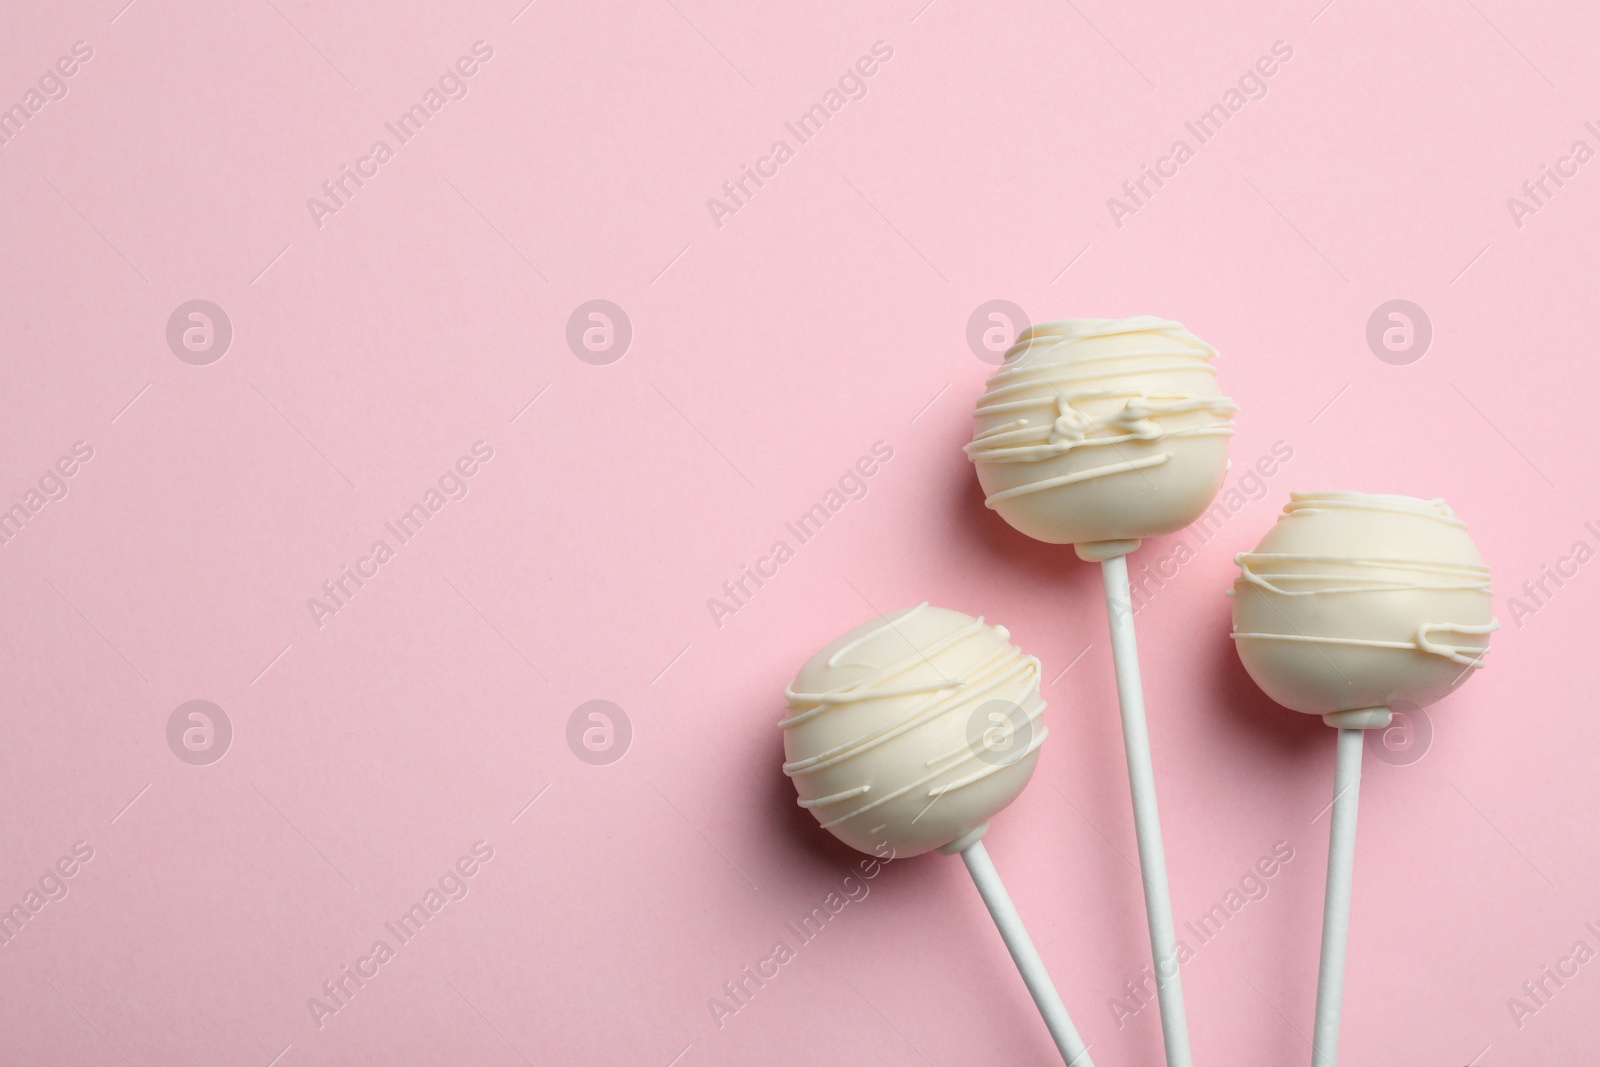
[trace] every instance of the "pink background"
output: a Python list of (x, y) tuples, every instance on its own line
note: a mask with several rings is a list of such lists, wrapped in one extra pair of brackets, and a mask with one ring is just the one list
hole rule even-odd
[[(16, 505), (79, 440), (94, 454), (1, 550), (0, 904), (19, 903), (78, 841), (94, 854), (0, 951), (1, 1061), (80, 1064), (1049, 1063), (1055, 1053), (960, 863), (936, 855), (888, 867), (808, 945), (785, 928), (840, 887), (855, 859), (798, 810), (779, 766), (783, 684), (813, 649), (874, 613), (929, 600), (1003, 622), (1044, 663), (1053, 736), (1029, 791), (995, 823), (987, 843), (1099, 1064), (1159, 1062), (1155, 1009), (1119, 1020), (1110, 1002), (1149, 960), (1098, 575), (1067, 551), (1029, 543), (983, 509), (961, 447), (987, 370), (965, 341), (972, 310), (1000, 297), (1041, 318), (1159, 313), (1215, 344), (1223, 389), (1239, 402), (1234, 475), (1282, 441), (1294, 456), (1176, 572), (1138, 614), (1178, 923), (1198, 918), (1281, 840), (1295, 856), (1185, 970), (1197, 1061), (1268, 1067), (1308, 1060), (1333, 752), (1330, 730), (1269, 704), (1236, 665), (1222, 590), (1292, 488), (1347, 488), (1445, 497), (1469, 523), (1497, 577), (1493, 666), (1432, 712), (1433, 744), (1418, 763), (1367, 761), (1343, 1045), (1349, 1064), (1564, 1064), (1600, 1047), (1600, 962), (1587, 965), (1517, 1021), (1507, 1001), (1600, 927), (1600, 843), (1577, 822), (1600, 801), (1589, 660), (1600, 586), (1592, 564), (1534, 603), (1520, 588), (1595, 534), (1593, 280), (1600, 269), (1600, 162), (1589, 162), (1519, 227), (1505, 201), (1600, 121), (1599, 18), (1575, 2), (1534, 11), (1502, 0), (1195, 5), (897, 3), (424, 2), (8, 2), (0, 10), (0, 105), (10, 106), (80, 40), (94, 53), (1, 150), (0, 507)], [(894, 454), (855, 500), (719, 628), (706, 605), (879, 440)], [(1106, 203), (1278, 41), (1294, 55), (1137, 213), (1114, 224)], [(319, 229), (306, 205), (480, 39), (493, 57)], [(307, 606), (479, 441), (494, 457), (320, 629)], [(591, 366), (567, 348), (568, 316), (595, 297), (625, 308), (634, 338), (619, 362)], [(1394, 297), (1420, 304), (1434, 329), (1423, 359), (1395, 366), (1368, 350), (1367, 317)], [(192, 698), (219, 704), (234, 727), (224, 759), (195, 767), (168, 749), (168, 717)], [(167, 347), (167, 318), (193, 298), (220, 305), (235, 333), (220, 361), (191, 366)], [(633, 735), (622, 760), (591, 766), (566, 741), (574, 708), (598, 698), (623, 708)], [(879, 40), (894, 53), (809, 144), (784, 129)], [(385, 930), (480, 840), (493, 854), (408, 945)], [(795, 155), (720, 227), (705, 202), (782, 137)], [(719, 1028), (707, 1003), (783, 938), (797, 956)], [(399, 947), (341, 1010), (316, 1022), (307, 1001), (384, 938)], [(1134, 556), (1135, 573), (1177, 550), (1169, 537)]]

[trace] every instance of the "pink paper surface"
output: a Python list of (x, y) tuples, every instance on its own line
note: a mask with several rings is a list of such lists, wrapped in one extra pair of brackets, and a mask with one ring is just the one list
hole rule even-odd
[[(1353, 489), (1443, 497), (1466, 519), (1494, 571), (1499, 632), (1488, 670), (1427, 714), (1432, 738), (1366, 761), (1342, 1050), (1346, 1064), (1567, 1064), (1600, 1046), (1600, 856), (1592, 652), (1600, 589), (1592, 321), (1600, 213), (1600, 17), (1583, 4), (1442, 3), (1016, 4), (526, 3), (100, 0), (0, 8), (0, 156), (1, 508), (22, 507), (1, 546), (0, 905), (21, 907), (0, 948), (0, 1062), (23, 1064), (996, 1064), (1052, 1062), (1055, 1052), (960, 862), (931, 855), (846, 883), (858, 860), (799, 810), (780, 768), (782, 687), (812, 650), (873, 614), (929, 600), (1002, 623), (1044, 663), (1051, 735), (1032, 784), (986, 841), (1098, 1064), (1160, 1063), (1158, 1014), (1127, 991), (1149, 958), (1099, 576), (1065, 549), (1030, 543), (985, 510), (962, 445), (993, 354), (967, 341), (975, 310), (1004, 299), (1035, 319), (1158, 313), (1218, 347), (1220, 382), (1240, 406), (1225, 509), (1211, 527), (1149, 542), (1132, 562), (1169, 867), (1180, 931), (1220, 903), (1228, 916), (1184, 972), (1197, 1063), (1271, 1067), (1309, 1061), (1334, 735), (1271, 703), (1243, 675), (1227, 637), (1232, 555), (1252, 547), (1292, 489)], [(787, 530), (879, 442), (893, 456), (803, 544)], [(1368, 320), (1389, 300), (1411, 301), (1411, 339), (1369, 346)], [(1230, 913), (1228, 896), (1273, 849), (1293, 853), (1255, 895)], [(849, 901), (810, 942), (789, 926), (833, 895)], [(782, 941), (794, 956), (759, 986), (745, 977)], [(1204, 141), (1187, 126), (1221, 104)]]

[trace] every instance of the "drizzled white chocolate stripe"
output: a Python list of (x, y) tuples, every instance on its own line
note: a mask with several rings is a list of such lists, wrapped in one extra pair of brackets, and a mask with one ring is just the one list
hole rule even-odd
[[(1241, 553), (1234, 557), (1240, 567), (1242, 580), (1275, 594), (1283, 596), (1311, 596), (1321, 594), (1390, 592), (1428, 590), (1490, 592), (1490, 572), (1486, 566), (1399, 559), (1355, 558), (1330, 555), (1276, 553)], [(1258, 571), (1257, 566), (1281, 566), (1289, 563), (1323, 564), (1345, 570), (1341, 573), (1290, 570)], [(1304, 589), (1286, 589), (1281, 583), (1320, 583), (1327, 583)], [(1383, 577), (1384, 571), (1420, 573), (1422, 577)], [(1378, 572), (1364, 576), (1363, 571)], [(1421, 580), (1429, 577), (1438, 579), (1434, 581)]]
[(1430, 634), (1446, 632), (1468, 635), (1485, 635), (1499, 629), (1498, 621), (1480, 625), (1465, 625), (1442, 623), (1420, 624), (1412, 641), (1388, 641), (1315, 635), (1248, 632), (1235, 632), (1231, 634), (1233, 640), (1254, 639), (1324, 645), (1338, 645), (1420, 651), (1441, 656), (1455, 663), (1476, 669), (1484, 667), (1483, 657), (1489, 649), (1470, 646), (1457, 646), (1431, 640)]

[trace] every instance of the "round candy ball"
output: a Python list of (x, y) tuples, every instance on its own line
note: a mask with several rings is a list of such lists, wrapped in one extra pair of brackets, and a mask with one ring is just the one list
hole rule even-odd
[(1020, 334), (975, 409), (975, 435), (966, 448), (986, 495), (986, 504), (1018, 530), (1045, 543), (1076, 544), (1082, 557), (1096, 559), (1131, 551), (1141, 538), (1178, 531), (1200, 517), (1220, 488), (1227, 469), (1227, 441), (1236, 404), (1220, 394), (1211, 362), (1216, 350), (1177, 323), (1143, 315), (1120, 320), (1080, 319), (1034, 325)]
[(785, 772), (793, 779), (801, 806), (844, 843), (869, 854), (905, 858), (940, 848), (956, 852), (980, 838), (992, 816), (1012, 802), (1031, 778), (1045, 736), (1039, 662), (1010, 643), (1008, 631), (962, 613), (924, 604), (864, 623), (821, 649), (801, 668), (786, 693), (789, 714), (780, 723), (785, 738)]
[(1492, 614), (1490, 574), (1465, 526), (1441, 500), (1347, 492), (1296, 493), (1255, 551), (1235, 557), (1242, 571), (1233, 588), (1233, 638), (1245, 670), (1272, 699), (1296, 711), (1324, 716), (1330, 725), (1381, 726), (1388, 722), (1388, 706), (1397, 699), (1425, 705), (1446, 696), (1482, 665), (1490, 633), (1499, 626)]

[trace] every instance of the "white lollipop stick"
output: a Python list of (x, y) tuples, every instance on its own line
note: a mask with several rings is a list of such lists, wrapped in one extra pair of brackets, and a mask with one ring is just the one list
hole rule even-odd
[(1178, 323), (1149, 316), (1118, 320), (1083, 319), (1033, 324), (1019, 334), (974, 410), (974, 436), (966, 447), (991, 508), (1020, 532), (1050, 544), (1072, 544), (1081, 560), (1102, 563), (1167, 1067), (1192, 1066), (1134, 633), (1126, 555), (1138, 548), (1142, 538), (1180, 530), (1202, 516), (1224, 480), (1235, 403), (1219, 393), (1211, 363), (1217, 351)]
[(1351, 901), (1359, 792), (1364, 743), (1364, 729), (1338, 729), (1335, 789), (1330, 828), (1330, 839), (1313, 1044), (1313, 1067), (1334, 1067), (1337, 1058)]
[(1087, 1048), (1081, 1039), (983, 844), (980, 840), (959, 851), (1027, 987), (1068, 1067), (1093, 1067)]
[(1193, 1067), (1159, 817), (1125, 555), (1116, 555), (1102, 560), (1115, 673), (1119, 697), (1138, 848), (1157, 987), (1167, 1067)]

